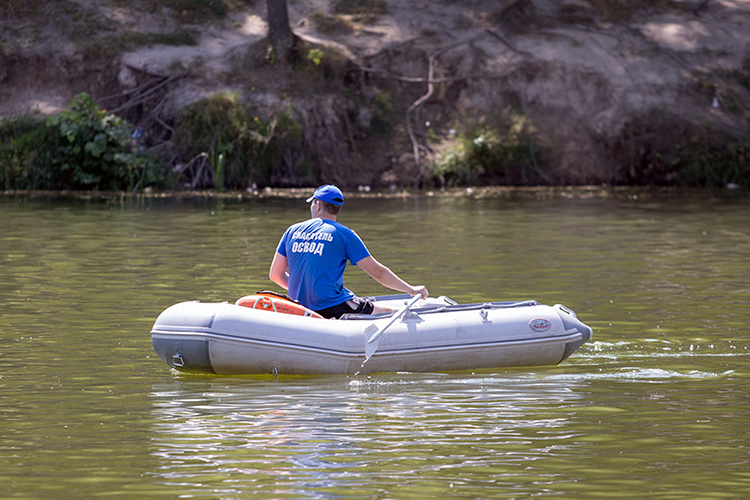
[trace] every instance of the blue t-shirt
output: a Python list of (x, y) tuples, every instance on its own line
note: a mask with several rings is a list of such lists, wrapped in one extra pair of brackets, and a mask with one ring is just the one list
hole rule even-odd
[(287, 258), (289, 271), (289, 294), (291, 298), (297, 300), (303, 305), (313, 310), (317, 311), (340, 304), (354, 297), (354, 293), (344, 287), (343, 277), (348, 260), (354, 265), (370, 254), (360, 237), (351, 229), (335, 221), (317, 218), (291, 225), (284, 233), (277, 248), (277, 252)]

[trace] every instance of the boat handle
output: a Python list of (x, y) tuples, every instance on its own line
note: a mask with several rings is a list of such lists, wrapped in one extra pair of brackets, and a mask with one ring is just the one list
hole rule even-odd
[(561, 304), (555, 304), (553, 307), (564, 312), (565, 312), (570, 315), (577, 319), (577, 317), (576, 313), (572, 310)]
[[(263, 299), (264, 298), (258, 298), (253, 305), (253, 309), (256, 309), (260, 303)], [(269, 300), (273, 308), (274, 313), (275, 312), (278, 312), (276, 308), (276, 306), (274, 300), (269, 298), (268, 300)]]
[(172, 362), (174, 366), (178, 366), (181, 367), (185, 366), (185, 364), (184, 360), (180, 354), (174, 354), (172, 358)]

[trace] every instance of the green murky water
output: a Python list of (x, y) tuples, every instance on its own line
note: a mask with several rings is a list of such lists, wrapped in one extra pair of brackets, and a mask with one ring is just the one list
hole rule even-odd
[[(349, 200), (339, 220), (356, 229), (376, 257), (409, 281), (462, 302), (527, 299), (566, 304), (594, 329), (594, 340), (558, 367), (450, 373), (384, 374), (365, 377), (231, 378), (186, 376), (170, 371), (152, 351), (149, 332), (154, 319), (165, 307), (183, 300), (228, 301), (273, 285), (265, 278), (276, 243), (286, 225), (308, 216), (307, 206), (299, 200), (211, 201), (162, 200), (116, 201), (54, 201), (12, 196), (0, 200), (0, 498), (198, 498), (247, 499), (291, 498), (466, 499), (583, 498), (737, 499), (750, 497), (750, 205), (744, 198), (536, 199), (511, 196), (503, 199), (443, 198)], [(363, 295), (385, 292), (355, 267), (347, 272), (347, 285)]]

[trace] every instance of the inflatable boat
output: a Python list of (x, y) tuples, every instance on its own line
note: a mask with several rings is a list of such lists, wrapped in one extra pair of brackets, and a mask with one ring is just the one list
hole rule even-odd
[(154, 349), (161, 359), (178, 371), (227, 375), (260, 374), (363, 374), (381, 372), (436, 372), (508, 367), (555, 365), (566, 359), (593, 335), (591, 328), (581, 322), (573, 311), (560, 304), (550, 306), (531, 301), (459, 304), (444, 296), (422, 300), (408, 295), (392, 295), (369, 298), (394, 311), (377, 315), (345, 315), (340, 319), (323, 319), (299, 306), (292, 311), (283, 310), (284, 299), (249, 296), (234, 303), (179, 302), (158, 315), (151, 332)]

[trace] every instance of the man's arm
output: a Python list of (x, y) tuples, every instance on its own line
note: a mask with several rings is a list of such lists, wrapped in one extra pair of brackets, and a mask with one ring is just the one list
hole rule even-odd
[(399, 277), (388, 268), (380, 263), (373, 256), (368, 256), (355, 263), (375, 280), (382, 285), (393, 290), (409, 293), (413, 295), (421, 294), (423, 298), (427, 298), (429, 293), (425, 286), (420, 285), (415, 287), (410, 285)]
[(287, 273), (288, 265), (288, 259), (284, 256), (277, 252), (276, 252), (272, 261), (269, 272), (269, 279), (286, 290), (288, 290), (289, 285), (288, 281), (289, 277)]

